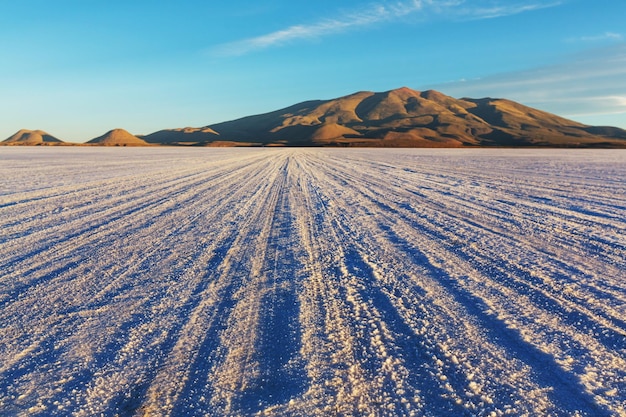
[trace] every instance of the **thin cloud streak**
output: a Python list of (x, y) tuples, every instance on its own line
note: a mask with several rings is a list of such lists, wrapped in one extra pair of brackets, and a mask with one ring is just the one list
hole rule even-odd
[(566, 117), (580, 117), (626, 113), (626, 42), (610, 47), (588, 50), (584, 55), (580, 54), (558, 64), (530, 70), (496, 75), (480, 79), (456, 81), (427, 87), (438, 89), (447, 94), (457, 97), (504, 97)]
[(495, 6), (488, 8), (469, 8), (462, 11), (461, 15), (463, 15), (470, 20), (480, 20), (504, 17), (537, 10), (560, 6), (565, 2), (562, 1), (543, 4), (542, 3), (526, 4), (509, 4), (501, 6)]
[(339, 18), (322, 20), (316, 23), (295, 25), (263, 35), (215, 46), (211, 51), (212, 55), (225, 56), (238, 56), (269, 48), (282, 46), (298, 40), (319, 38), (337, 34), (352, 29), (370, 26), (378, 23), (398, 20), (421, 12), (422, 17), (435, 17), (450, 20), (474, 20), (489, 19), (513, 15), (561, 5), (563, 1), (546, 3), (537, 1), (530, 3), (526, 1), (486, 7), (467, 5), (468, 0), (413, 0), (387, 4), (378, 4), (370, 6), (367, 10), (345, 14)]
[(402, 17), (422, 9), (422, 1), (415, 0), (410, 3), (402, 3), (387, 7), (380, 5), (362, 12), (349, 14), (339, 19), (330, 19), (307, 25), (296, 25), (264, 35), (221, 45), (212, 51), (218, 55), (241, 55), (275, 46), (280, 46), (296, 40), (305, 39), (313, 39), (339, 33), (351, 28), (367, 26), (383, 21)]
[(571, 41), (593, 42), (606, 41), (620, 41), (624, 39), (624, 37), (622, 34), (614, 32), (606, 32), (600, 35), (592, 36), (584, 36), (575, 39), (571, 39)]

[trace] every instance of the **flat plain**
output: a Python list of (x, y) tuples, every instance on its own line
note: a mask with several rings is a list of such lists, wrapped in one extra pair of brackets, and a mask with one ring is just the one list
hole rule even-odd
[(467, 150), (373, 149), (40, 148), (0, 148), (0, 414), (10, 416), (226, 416), (253, 415), (302, 416), (537, 416), (626, 416), (626, 151), (486, 149)]

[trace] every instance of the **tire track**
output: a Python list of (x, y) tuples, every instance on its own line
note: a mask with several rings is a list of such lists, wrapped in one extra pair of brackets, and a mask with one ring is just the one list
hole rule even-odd
[(626, 154), (595, 152), (560, 152), (484, 150), (176, 149), (105, 150), (20, 149), (0, 154), (0, 173), (8, 179), (0, 187), (0, 409), (6, 415), (77, 416), (237, 416), (260, 415), (289, 416), (626, 415), (625, 375), (626, 296), (621, 272), (626, 270), (626, 196), (623, 183)]
[[(356, 171), (349, 170), (349, 171), (353, 177), (352, 181), (340, 180), (337, 183), (335, 187), (330, 187), (333, 189), (341, 189), (343, 193), (341, 198), (346, 198), (345, 191), (347, 184), (351, 184), (358, 183), (358, 178), (363, 178), (366, 174)], [(358, 196), (353, 202), (349, 203), (355, 206), (360, 205), (362, 200), (358, 193), (362, 192), (366, 196), (371, 188), (372, 182), (367, 180), (367, 188), (358, 188), (356, 192)], [(374, 199), (373, 201), (375, 205), (371, 207), (378, 209), (380, 207), (385, 212), (391, 212), (390, 207), (385, 204), (380, 203)], [(619, 365), (615, 365), (619, 362), (619, 356), (613, 356), (613, 359), (607, 359), (605, 363), (609, 364), (613, 367), (617, 366), (619, 369)], [(591, 406), (588, 410), (588, 415), (594, 415), (602, 412), (601, 409), (597, 409)], [(366, 219), (366, 216), (374, 216), (382, 219), (386, 216), (375, 216), (379, 214), (368, 210), (362, 218)], [(381, 227), (374, 224), (364, 227), (364, 230), (376, 230), (376, 228)], [(422, 246), (427, 247), (431, 246), (435, 243), (427, 240), (422, 243)], [(445, 250), (435, 255), (438, 258), (445, 258), (445, 255), (442, 254), (446, 252)], [(454, 288), (450, 286), (453, 281), (448, 282), (444, 283), (446, 287)], [(490, 322), (488, 328), (494, 327), (496, 325)], [(397, 241), (397, 237), (393, 237), (389, 240), (393, 241)], [(565, 399), (569, 398), (565, 394), (561, 396)], [(548, 377), (542, 379), (545, 381), (551, 379)], [(588, 404), (593, 403), (593, 400), (588, 400)], [(534, 360), (527, 361), (531, 364), (533, 364)], [(610, 347), (615, 349), (616, 345), (611, 345)], [(396, 218), (394, 222), (390, 222), (393, 224), (399, 219)], [(414, 240), (416, 236), (413, 234), (412, 239)], [(388, 196), (385, 196), (387, 202), (388, 200)], [(572, 391), (576, 392), (576, 387)], [(569, 335), (567, 338), (571, 337), (573, 335)], [(559, 369), (557, 366), (553, 369)], [(566, 376), (562, 379), (568, 379)], [(580, 330), (584, 331), (585, 327)], [(535, 295), (535, 294), (531, 292), (531, 295)], [(611, 340), (619, 340), (615, 338)], [(547, 306), (542, 306), (543, 309)], [(594, 346), (594, 351), (597, 351)], [(532, 289), (536, 291), (536, 288)], [(482, 296), (484, 299), (485, 295)], [(423, 261), (418, 262), (422, 263)], [(331, 176), (335, 174), (333, 173)], [(347, 201), (351, 201), (350, 199)], [(438, 274), (434, 274), (435, 276)]]

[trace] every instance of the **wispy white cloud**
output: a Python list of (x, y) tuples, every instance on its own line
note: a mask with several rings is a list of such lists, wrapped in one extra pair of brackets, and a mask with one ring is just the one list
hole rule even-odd
[(419, 14), (421, 19), (429, 17), (450, 20), (471, 20), (488, 19), (512, 15), (560, 5), (564, 1), (526, 0), (509, 1), (501, 0), (412, 0), (372, 4), (366, 8), (359, 11), (345, 13), (336, 18), (327, 19), (307, 24), (299, 24), (258, 36), (219, 45), (212, 49), (212, 53), (216, 55), (244, 55), (248, 53), (273, 47), (282, 46), (302, 39), (315, 39), (340, 33), (353, 29), (362, 28), (383, 22), (388, 22)]
[[(588, 50), (554, 65), (517, 72), (506, 73), (478, 79), (457, 81), (425, 87), (438, 89), (447, 94), (457, 97), (504, 97), (567, 117), (582, 117), (626, 113), (626, 41), (612, 46)], [(626, 127), (623, 121), (620, 125)]]
[(499, 2), (488, 7), (481, 6), (475, 7), (467, 7), (456, 12), (460, 15), (460, 16), (475, 20), (499, 18), (542, 9), (554, 7), (558, 6), (564, 3), (563, 1), (555, 1), (551, 2), (536, 2), (532, 3), (524, 2), (511, 2), (504, 4), (498, 4)]
[(355, 14), (348, 15), (340, 19), (329, 19), (306, 25), (295, 25), (263, 35), (255, 37), (221, 45), (214, 49), (215, 53), (227, 55), (242, 55), (253, 51), (281, 45), (301, 39), (313, 39), (338, 33), (354, 27), (365, 26), (390, 18), (391, 13), (396, 13), (382, 6), (378, 8)]
[(624, 35), (620, 33), (607, 31), (601, 34), (590, 36), (580, 36), (582, 37), (567, 39), (571, 42), (589, 42), (612, 41), (621, 41), (624, 39)]
[[(409, 2), (386, 5), (374, 5), (365, 10), (346, 14), (338, 18), (319, 21), (311, 24), (303, 24), (295, 25), (276, 31), (255, 37), (224, 44), (214, 48), (213, 52), (219, 55), (243, 55), (250, 52), (283, 45), (300, 39), (312, 39), (335, 34), (354, 28), (368, 26), (383, 21), (401, 17), (415, 12), (423, 8), (423, 0), (414, 0)], [(433, 0), (424, 0), (430, 3)]]

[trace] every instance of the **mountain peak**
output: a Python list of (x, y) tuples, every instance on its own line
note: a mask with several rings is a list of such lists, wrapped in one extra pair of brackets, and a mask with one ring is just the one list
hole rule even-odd
[(419, 94), (419, 92), (408, 87), (404, 86), (389, 91), (389, 92), (402, 93), (415, 94)]

